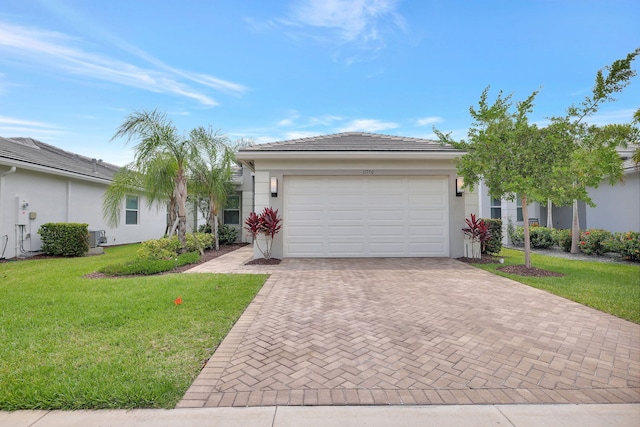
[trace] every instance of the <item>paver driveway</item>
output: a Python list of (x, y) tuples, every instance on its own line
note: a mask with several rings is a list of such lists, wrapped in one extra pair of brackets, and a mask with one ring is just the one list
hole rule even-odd
[(275, 271), (177, 406), (181, 407), (287, 405), (486, 404), (511, 403), (605, 403), (640, 402), (640, 326), (508, 279), (501, 278), (451, 259), (286, 259)]

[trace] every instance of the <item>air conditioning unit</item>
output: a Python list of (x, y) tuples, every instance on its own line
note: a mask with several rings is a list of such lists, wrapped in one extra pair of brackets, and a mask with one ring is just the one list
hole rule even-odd
[(89, 231), (89, 247), (92, 248), (98, 247), (99, 245), (107, 242), (106, 234), (105, 230), (99, 230), (97, 231)]

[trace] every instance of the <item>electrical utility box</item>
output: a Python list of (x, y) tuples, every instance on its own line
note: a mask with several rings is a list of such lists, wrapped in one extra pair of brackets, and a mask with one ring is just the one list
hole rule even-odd
[(28, 225), (29, 219), (29, 202), (25, 198), (18, 196), (16, 199), (16, 225)]

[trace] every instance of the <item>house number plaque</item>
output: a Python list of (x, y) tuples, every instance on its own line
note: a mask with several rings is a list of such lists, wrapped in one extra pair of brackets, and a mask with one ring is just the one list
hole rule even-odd
[(363, 169), (363, 175), (374, 175), (374, 170), (365, 169), (364, 171)]

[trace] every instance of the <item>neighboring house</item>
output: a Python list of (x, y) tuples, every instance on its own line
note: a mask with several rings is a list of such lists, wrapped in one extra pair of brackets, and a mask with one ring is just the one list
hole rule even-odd
[(52, 222), (66, 222), (87, 223), (90, 231), (104, 231), (106, 238), (104, 245), (126, 244), (162, 237), (166, 222), (166, 207), (148, 208), (145, 199), (137, 194), (130, 194), (122, 204), (121, 224), (115, 228), (107, 227), (102, 214), (102, 197), (118, 167), (107, 163), (68, 152), (30, 138), (0, 138), (0, 257), (8, 258), (29, 256), (41, 249), (41, 240), (37, 232), (42, 224)]
[[(612, 186), (605, 180), (598, 188), (588, 188), (588, 194), (597, 206), (591, 207), (582, 202), (578, 202), (578, 210), (580, 229), (594, 228), (607, 230), (613, 232), (640, 231), (640, 170), (630, 158), (635, 146), (626, 149), (619, 151), (623, 164), (624, 173), (623, 181)], [(488, 195), (487, 188), (481, 184), (479, 190), (480, 215), (485, 218), (501, 218), (503, 222), (503, 242), (508, 244), (508, 237), (506, 231), (507, 226), (510, 220), (516, 226), (523, 226), (522, 209), (520, 200), (510, 201), (492, 198)], [(553, 228), (560, 229), (570, 229), (572, 225), (573, 211), (571, 206), (553, 206), (552, 214), (553, 218)], [(547, 226), (547, 207), (537, 203), (533, 203), (528, 206), (530, 221), (535, 222), (542, 226)]]
[[(354, 132), (344, 133), (256, 145), (240, 149), (235, 157), (255, 174), (255, 212), (260, 213), (267, 205), (278, 210), (283, 219), (283, 230), (275, 239), (273, 257), (459, 257), (463, 255), (464, 236), (461, 230), (465, 217), (478, 209), (477, 194), (456, 194), (456, 174), (455, 159), (464, 153), (449, 146), (430, 140)], [(250, 199), (242, 197), (246, 205)]]

